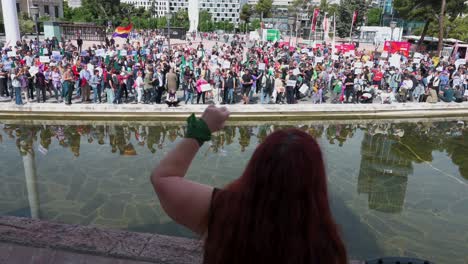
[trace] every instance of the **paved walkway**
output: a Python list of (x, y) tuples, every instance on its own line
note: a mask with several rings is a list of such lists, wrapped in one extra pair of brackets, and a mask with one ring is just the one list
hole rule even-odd
[(0, 264), (148, 264), (153, 262), (145, 262), (122, 259), (91, 255), (76, 253), (68, 251), (46, 248), (38, 248), (6, 243), (0, 243)]

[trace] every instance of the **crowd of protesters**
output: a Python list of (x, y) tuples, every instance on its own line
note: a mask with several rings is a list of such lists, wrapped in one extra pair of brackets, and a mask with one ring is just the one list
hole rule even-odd
[(212, 45), (204, 45), (203, 38), (197, 43), (168, 46), (165, 38), (154, 31), (133, 34), (126, 44), (119, 45), (112, 39), (107, 39), (105, 43), (82, 48), (83, 41), (59, 41), (55, 38), (42, 41), (26, 40), (3, 48), (0, 69), (0, 95), (3, 101), (13, 101), (19, 105), (26, 103), (59, 102), (69, 105), (81, 98), (81, 103), (99, 103), (118, 104), (127, 103), (150, 104), (166, 104), (170, 107), (189, 103), (253, 104), (294, 104), (299, 102), (324, 103), (355, 103), (440, 102), (462, 102), (468, 99), (466, 64), (456, 64), (458, 53), (449, 58), (431, 57), (428, 53), (408, 56), (355, 49), (348, 53), (332, 48), (330, 43), (314, 47), (303, 45), (291, 47), (283, 42), (259, 42), (237, 35), (221, 37), (201, 34), (210, 40)]

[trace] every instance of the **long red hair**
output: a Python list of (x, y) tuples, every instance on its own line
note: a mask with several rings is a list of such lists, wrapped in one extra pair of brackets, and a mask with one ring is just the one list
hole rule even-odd
[(213, 199), (209, 220), (209, 227), (204, 249), (204, 264), (272, 263), (311, 264), (347, 264), (347, 256), (344, 244), (340, 237), (337, 227), (333, 219), (329, 205), (325, 170), (321, 150), (314, 138), (302, 131), (295, 129), (277, 131), (268, 136), (263, 143), (258, 146), (242, 176), (223, 189), (217, 192)]

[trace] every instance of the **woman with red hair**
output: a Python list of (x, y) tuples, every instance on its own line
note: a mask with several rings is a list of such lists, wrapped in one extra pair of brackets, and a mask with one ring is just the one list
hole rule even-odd
[(296, 129), (280, 130), (271, 134), (256, 149), (242, 176), (222, 189), (218, 189), (190, 181), (183, 178), (200, 146), (211, 138), (211, 133), (222, 129), (229, 115), (228, 109), (209, 106), (198, 120), (193, 114), (188, 120), (187, 135), (160, 163), (151, 175), (151, 180), (163, 208), (175, 221), (189, 228), (204, 238), (204, 263), (209, 264), (267, 263), (316, 264), (347, 264), (346, 250), (331, 214), (328, 197), (325, 170), (321, 150), (316, 141), (309, 134)]

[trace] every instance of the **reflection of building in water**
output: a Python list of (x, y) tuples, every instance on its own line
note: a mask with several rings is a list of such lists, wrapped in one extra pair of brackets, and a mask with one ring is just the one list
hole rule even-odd
[(384, 135), (373, 135), (365, 134), (362, 144), (361, 151), (361, 162), (358, 183), (358, 193), (368, 193), (369, 208), (383, 212), (390, 213), (398, 213), (402, 211), (407, 187), (407, 177), (413, 170), (411, 161), (405, 159), (393, 151), (393, 145), (398, 143)]

